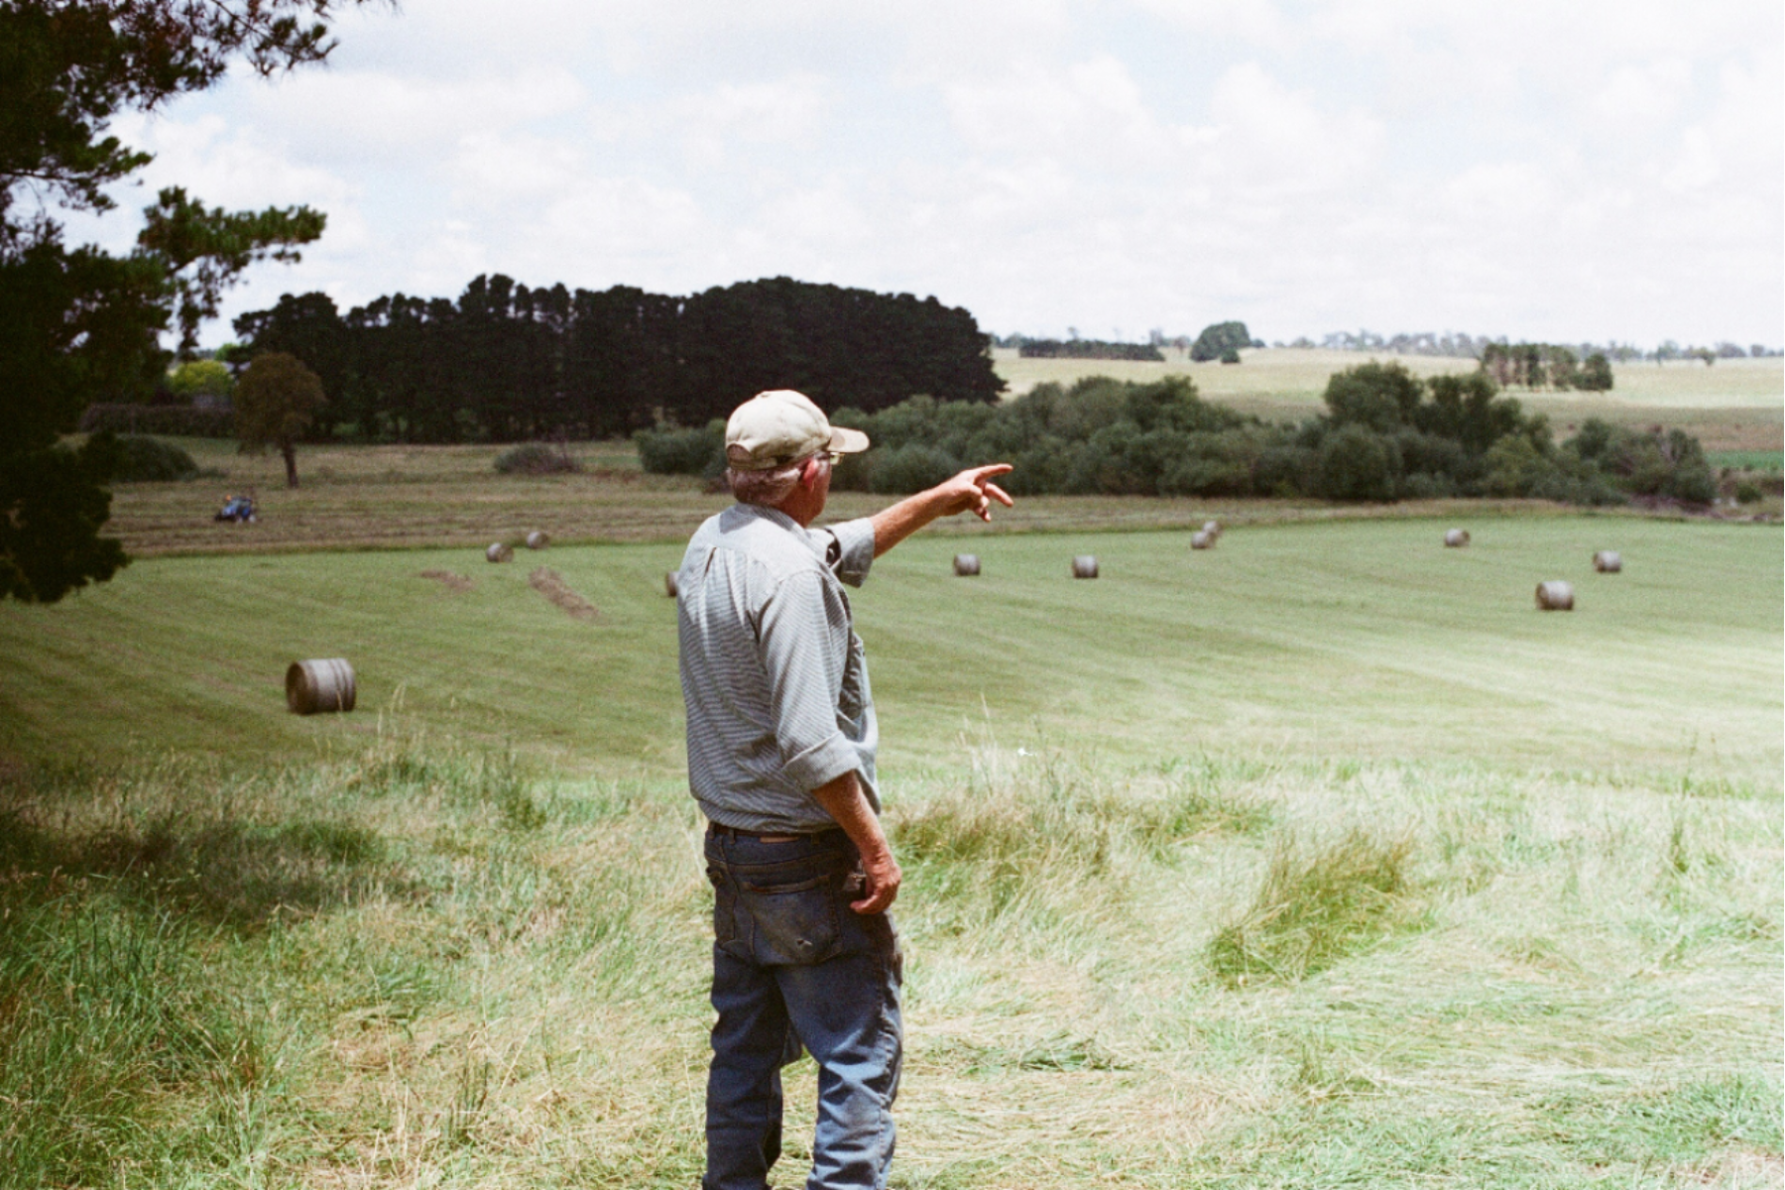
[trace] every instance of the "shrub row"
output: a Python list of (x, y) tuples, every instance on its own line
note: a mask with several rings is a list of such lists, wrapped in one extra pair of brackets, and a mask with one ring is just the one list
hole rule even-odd
[(216, 438), (228, 438), (234, 435), (233, 413), (227, 410), (201, 409), (184, 406), (119, 403), (96, 403), (87, 408), (79, 424), (80, 431), (90, 433), (107, 430), (117, 433)]
[(196, 478), (202, 473), (188, 452), (176, 445), (143, 435), (122, 435), (117, 438), (119, 462), (113, 477), (115, 482), (158, 482), (181, 481)]
[(1165, 357), (1156, 345), (1080, 339), (1063, 341), (1050, 339), (1025, 340), (1019, 347), (1019, 355), (1024, 358), (1086, 359), (1163, 362)]
[[(1005, 460), (1016, 468), (1003, 483), (1015, 495), (1092, 493), (1224, 497), (1267, 496), (1369, 501), (1461, 496), (1534, 497), (1583, 504), (1618, 503), (1634, 493), (1702, 504), (1715, 496), (1714, 479), (1697, 441), (1679, 431), (1636, 432), (1589, 419), (1577, 437), (1558, 447), (1545, 417), (1528, 415), (1484, 373), (1417, 378), (1398, 363), (1371, 363), (1335, 374), (1328, 383), (1325, 413), (1294, 424), (1271, 424), (1201, 400), (1191, 380), (1177, 375), (1147, 385), (1090, 377), (1068, 388), (1044, 383), (1020, 398), (997, 405), (936, 401), (921, 395), (874, 414), (839, 409), (832, 422), (865, 430), (876, 449), (839, 462), (832, 487), (895, 494), (919, 491), (973, 464)], [(658, 429), (636, 436), (645, 470), (717, 476), (723, 469), (723, 423), (716, 421), (701, 430)]]
[(532, 442), (518, 445), (504, 452), (494, 460), (493, 467), (498, 473), (540, 475), (582, 472), (582, 466), (565, 448), (541, 442)]

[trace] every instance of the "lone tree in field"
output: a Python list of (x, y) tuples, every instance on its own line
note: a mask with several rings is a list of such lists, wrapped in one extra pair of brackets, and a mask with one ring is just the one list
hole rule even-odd
[(1238, 350), (1252, 347), (1254, 343), (1245, 324), (1239, 321), (1230, 321), (1206, 326), (1190, 348), (1191, 359), (1195, 362), (1209, 362), (1219, 359), (1230, 350), (1237, 354)]
[(255, 358), (237, 383), (234, 399), (237, 436), (245, 453), (260, 453), (269, 447), (276, 447), (284, 459), (288, 488), (300, 486), (295, 463), (296, 441), (311, 424), (315, 410), (327, 402), (319, 378), (290, 353), (271, 353)]

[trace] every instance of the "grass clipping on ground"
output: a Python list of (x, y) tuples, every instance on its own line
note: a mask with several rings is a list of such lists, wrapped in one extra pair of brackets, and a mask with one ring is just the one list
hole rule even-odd
[(548, 567), (540, 566), (529, 574), (529, 585), (552, 603), (574, 619), (582, 621), (592, 621), (600, 617), (596, 607), (567, 585), (559, 573)]

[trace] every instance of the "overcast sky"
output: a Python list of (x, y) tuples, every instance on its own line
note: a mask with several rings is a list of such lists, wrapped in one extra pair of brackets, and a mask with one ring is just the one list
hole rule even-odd
[(332, 64), (269, 83), (238, 71), (221, 87), (115, 129), (158, 157), (96, 235), (116, 245), (159, 185), (180, 183), (209, 203), (238, 208), (305, 202), (328, 212), (329, 230), (298, 267), (260, 264), (228, 301), (231, 314), (318, 288), (346, 307), (389, 292), (455, 297), (478, 272), (503, 272), (525, 283), (686, 293), (767, 275), (940, 297), (998, 333), (1138, 338), (1237, 317), (1271, 341), (1344, 329), (1447, 331), (1566, 341), (1785, 342), (1785, 91), (1780, 0), (1306, 0), (978, 0), (671, 2), (664, 0), (411, 0), (343, 18)]

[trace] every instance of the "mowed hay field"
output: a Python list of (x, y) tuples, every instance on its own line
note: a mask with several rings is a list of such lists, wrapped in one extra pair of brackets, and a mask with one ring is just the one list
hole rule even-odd
[[(908, 877), (896, 914), (906, 943), (909, 1044), (894, 1187), (1777, 1186), (1781, 1180), (1782, 550), (1776, 526), (1571, 516), (1293, 523), (1233, 529), (1209, 552), (1175, 532), (920, 536), (882, 560), (854, 601), (881, 712), (886, 815)], [(698, 823), (682, 782), (672, 606), (659, 585), (679, 545), (624, 544), (543, 550), (497, 567), (469, 548), (150, 559), (53, 608), (0, 608), (0, 1099), (0, 1186), (685, 1187), (699, 1179), (708, 936)], [(285, 714), (280, 679), (289, 660), (336, 655), (357, 667), (360, 710), (305, 719)], [(810, 1134), (811, 1067), (790, 1067), (788, 1152), (778, 1182), (798, 1184)], [(575, 619), (527, 581), (541, 565), (599, 613)], [(1537, 613), (1531, 587), (1546, 577), (1574, 582), (1577, 611)], [(1602, 547), (1622, 552), (1623, 574), (1594, 575), (1588, 559)], [(977, 552), (983, 576), (953, 579), (949, 557)], [(1098, 580), (1067, 578), (1068, 559), (1090, 552)], [(1468, 549), (1441, 547), (1449, 524), (1472, 530)]]
[[(888, 726), (887, 763), (920, 765), (955, 748), (963, 725), (986, 719), (1126, 760), (1205, 750), (1360, 758), (1445, 757), (1484, 762), (1695, 771), (1777, 792), (1780, 763), (1780, 532), (1773, 526), (1581, 516), (1481, 519), (1466, 550), (1443, 549), (1445, 523), (1402, 519), (1231, 529), (1213, 551), (1191, 551), (1184, 533), (925, 535), (876, 563), (875, 579), (852, 597)], [(204, 750), (242, 761), (285, 760), (362, 742), (390, 724), (590, 772), (622, 763), (653, 779), (679, 773), (681, 747), (673, 604), (662, 592), (680, 544), (517, 550), (514, 563), (491, 565), (477, 548), (146, 560), (54, 607), (8, 607), (0, 619), (0, 650), (11, 660), (0, 700), (0, 750), (26, 759), (92, 756), (115, 761), (166, 750)], [(337, 656), (356, 665), (362, 713), (347, 719), (286, 715), (281, 683), (289, 661)], [(544, 565), (597, 610), (593, 621), (568, 616), (528, 583)], [(1531, 590), (1551, 577), (1575, 583), (1578, 611), (1537, 615)], [(1624, 574), (1595, 575), (1590, 555), (1603, 547), (1622, 551)], [(964, 549), (982, 558), (979, 579), (954, 579), (949, 558)], [(1101, 562), (1097, 581), (1070, 579), (1070, 557), (1090, 553)]]

